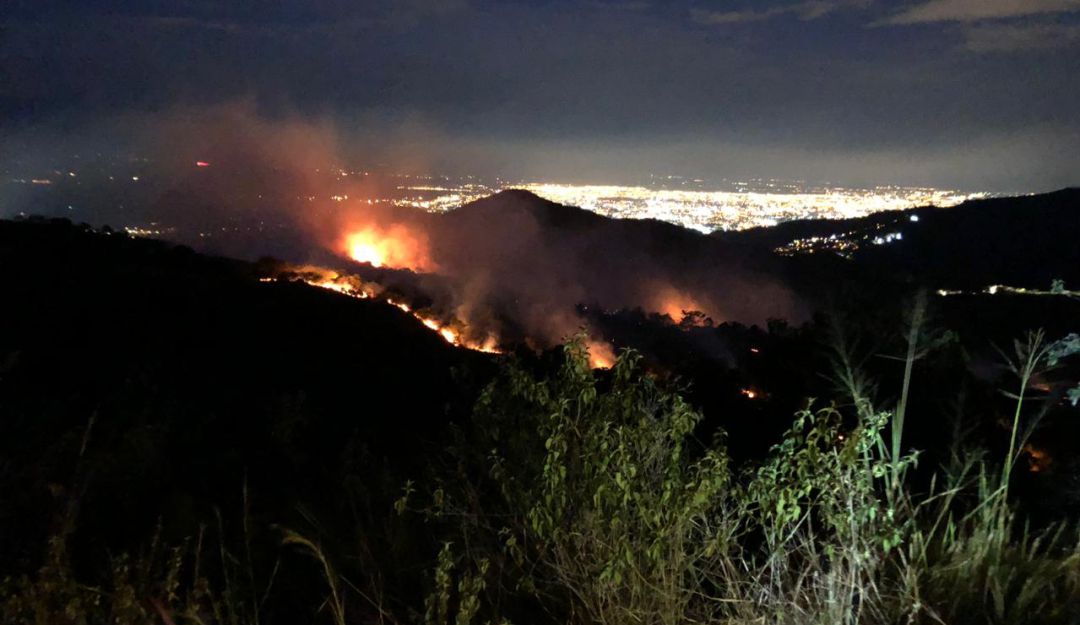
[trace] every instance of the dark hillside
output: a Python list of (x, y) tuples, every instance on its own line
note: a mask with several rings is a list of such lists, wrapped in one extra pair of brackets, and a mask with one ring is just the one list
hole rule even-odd
[(289, 522), (300, 504), (316, 511), (341, 504), (349, 474), (371, 472), (389, 457), (404, 470), (423, 462), (422, 450), (471, 399), (470, 375), (488, 370), (487, 358), (451, 347), (412, 318), (389, 306), (346, 298), (301, 284), (259, 283), (250, 264), (198, 255), (186, 248), (114, 234), (98, 233), (59, 221), (5, 222), (0, 222), (0, 454), (0, 559), (9, 573), (37, 557), (57, 506), (48, 493), (66, 501), (83, 437), (92, 421), (76, 488), (81, 490), (80, 535), (94, 538), (80, 547), (97, 551), (136, 544), (157, 518), (180, 535), (213, 518), (212, 507), (235, 507), (245, 476), (259, 516), (268, 522)]
[[(1077, 226), (1080, 222), (1080, 188), (1039, 195), (971, 201), (952, 208), (919, 208), (906, 211), (879, 213), (860, 219), (830, 221), (824, 220), (791, 222), (772, 228), (714, 235), (718, 239), (754, 249), (760, 254), (798, 240), (843, 234), (859, 243), (851, 262), (829, 251), (795, 255), (787, 267), (793, 280), (817, 284), (845, 276), (873, 280), (915, 281), (932, 288), (972, 290), (998, 284), (1047, 289), (1053, 279), (1064, 279), (1068, 285), (1080, 282), (1080, 246), (1077, 242)], [(874, 238), (899, 233), (902, 239), (875, 245)]]
[[(421, 605), (439, 539), (436, 526), (393, 510), (407, 480), (424, 489), (485, 483), (454, 454), (484, 459), (507, 444), (488, 437), (503, 430), (527, 441), (538, 432), (475, 419), (489, 402), (474, 401), (497, 371), (493, 357), (452, 347), (415, 318), (385, 303), (351, 298), (294, 281), (260, 282), (283, 267), (270, 260), (251, 263), (199, 254), (188, 248), (56, 220), (0, 221), (0, 562), (0, 578), (41, 570), (47, 541), (68, 547), (75, 574), (101, 584), (114, 554), (145, 550), (159, 524), (165, 545), (196, 536), (204, 526), (235, 555), (252, 533), (255, 566), (264, 576), (285, 560), (265, 623), (320, 622), (325, 588), (309, 561), (282, 545), (281, 526), (301, 529), (321, 542), (354, 581), (383, 589), (399, 609)], [(664, 277), (677, 277), (681, 259), (709, 274), (726, 254), (808, 296), (816, 313), (806, 324), (776, 319), (757, 325), (716, 322), (699, 313), (675, 319), (639, 308), (594, 307), (570, 292), (564, 299), (615, 347), (635, 347), (658, 388), (676, 388), (701, 415), (689, 447), (698, 453), (707, 441), (726, 441), (728, 458), (740, 469), (761, 461), (811, 397), (847, 406), (830, 357), (841, 332), (884, 410), (902, 393), (908, 315), (918, 289), (929, 290), (922, 357), (913, 365), (903, 445), (923, 452), (909, 478), (913, 488), (924, 488), (961, 442), (1003, 456), (1016, 404), (1001, 392), (1015, 385), (997, 349), (1041, 326), (1051, 342), (1077, 330), (1080, 302), (1069, 293), (938, 294), (937, 258), (961, 280), (980, 287), (1039, 269), (1073, 286), (1075, 250), (1060, 243), (1074, 235), (1066, 228), (1040, 228), (1036, 241), (1009, 242), (1008, 227), (1028, 217), (1067, 219), (1075, 193), (997, 201), (952, 209), (875, 216), (846, 225), (876, 232), (903, 222), (904, 239), (858, 249), (849, 259), (830, 253), (777, 255), (760, 231), (716, 238), (654, 222), (611, 220), (522, 193), (506, 193), (466, 206), (459, 214), (429, 216), (462, 232), (475, 227), (539, 245), (521, 251), (506, 244), (507, 257), (529, 269), (536, 250), (552, 252), (554, 278), (538, 282), (522, 310), (543, 302), (586, 271), (596, 289), (622, 276), (632, 286), (650, 275), (624, 270), (655, 259)], [(1038, 424), (1021, 456), (1014, 497), (1037, 527), (1080, 511), (1077, 410), (1062, 393), (1076, 386), (1076, 363), (1070, 360), (1032, 383), (1039, 394)], [(357, 265), (356, 271), (417, 308), (451, 287), (422, 274)], [(563, 355), (557, 348), (539, 354), (508, 339), (509, 365), (538, 376), (560, 371)], [(1001, 259), (960, 263), (958, 254), (940, 251), (951, 241), (973, 255), (992, 240)], [(618, 372), (595, 374), (595, 389), (604, 393), (619, 383)], [(521, 404), (512, 402), (497, 414), (517, 424)], [(952, 229), (967, 227), (985, 232), (973, 242)], [(716, 292), (735, 297), (732, 285), (716, 281)], [(801, 225), (814, 230), (837, 225), (829, 222)], [(534, 229), (519, 239), (514, 224)]]

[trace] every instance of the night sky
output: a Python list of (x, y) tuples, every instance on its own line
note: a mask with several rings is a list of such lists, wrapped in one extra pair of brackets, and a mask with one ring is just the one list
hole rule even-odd
[(130, 139), (124, 129), (173, 112), (242, 105), (266, 120), (299, 118), (333, 126), (354, 159), (373, 162), (409, 152), (424, 168), (571, 181), (624, 182), (654, 173), (718, 178), (777, 177), (857, 184), (920, 184), (999, 191), (1041, 191), (1080, 182), (1080, 0), (921, 0), (895, 3), (871, 0), (739, 1), (252, 0), (241, 2), (167, 0), (2, 0), (0, 24), (0, 157), (45, 150), (110, 148)]

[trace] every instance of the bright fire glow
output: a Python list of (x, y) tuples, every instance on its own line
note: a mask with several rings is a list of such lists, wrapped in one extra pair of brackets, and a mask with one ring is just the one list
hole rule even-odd
[(370, 297), (367, 292), (353, 288), (350, 284), (346, 283), (338, 282), (332, 279), (308, 283), (315, 286), (362, 299), (366, 299)]
[(349, 253), (351, 258), (356, 261), (368, 263), (376, 267), (381, 267), (384, 262), (384, 256), (380, 249), (373, 244), (360, 240), (351, 243)]
[[(430, 318), (426, 318), (416, 315), (426, 327), (437, 332), (447, 342), (454, 345), (463, 345), (461, 341), (458, 333), (449, 327), (443, 325), (435, 319)], [(465, 345), (471, 349), (473, 349), (471, 346)]]
[(609, 343), (600, 341), (590, 340), (586, 346), (589, 354), (590, 366), (595, 369), (609, 369), (614, 366), (616, 360), (616, 356), (613, 348)]
[(342, 246), (345, 253), (353, 260), (357, 262), (370, 264), (375, 267), (386, 267), (419, 271), (432, 271), (435, 267), (428, 254), (426, 240), (402, 225), (396, 224), (383, 230), (373, 225), (353, 232), (345, 236)]
[[(499, 341), (494, 335), (489, 334), (482, 340), (470, 340), (465, 338), (462, 332), (443, 324), (437, 319), (415, 311), (407, 304), (379, 294), (382, 289), (377, 285), (364, 283), (354, 276), (342, 276), (331, 270), (310, 266), (302, 268), (308, 273), (321, 274), (316, 278), (299, 278), (304, 282), (312, 286), (333, 291), (340, 294), (360, 299), (372, 299), (376, 298), (409, 314), (418, 320), (426, 327), (435, 332), (448, 343), (471, 350), (492, 354), (500, 354)], [(260, 278), (260, 282), (274, 282), (276, 278)]]
[(667, 315), (678, 324), (686, 317), (685, 313), (693, 311), (707, 312), (702, 304), (694, 297), (670, 285), (663, 285), (656, 289), (653, 296), (652, 308), (661, 314)]
[(488, 335), (483, 342), (472, 345), (470, 348), (480, 352), (497, 354), (502, 352), (498, 349), (498, 340), (493, 336)]

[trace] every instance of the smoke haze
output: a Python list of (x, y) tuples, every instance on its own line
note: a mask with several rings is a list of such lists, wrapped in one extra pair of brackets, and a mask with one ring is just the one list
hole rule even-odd
[[(377, 178), (348, 173), (344, 153), (362, 150), (362, 146), (342, 144), (343, 133), (333, 122), (297, 116), (262, 117), (248, 101), (212, 107), (174, 109), (150, 116), (133, 116), (114, 126), (149, 159), (138, 182), (124, 182), (122, 218), (134, 222), (163, 224), (176, 229), (168, 236), (203, 250), (248, 258), (272, 255), (297, 263), (349, 265), (354, 260), (417, 273), (414, 281), (441, 313), (453, 315), (479, 332), (521, 337), (541, 346), (553, 344), (587, 324), (578, 306), (615, 310), (633, 308), (670, 315), (677, 323), (683, 311), (700, 310), (718, 322), (730, 320), (753, 322), (800, 315), (798, 303), (786, 289), (764, 275), (739, 267), (738, 259), (721, 253), (711, 238), (666, 224), (616, 221), (549, 203), (524, 192), (508, 192), (442, 215), (368, 201), (385, 195)], [(430, 160), (418, 143), (411, 143), (411, 155), (398, 145), (398, 161), (421, 167)], [(119, 215), (104, 205), (73, 216), (98, 223)], [(80, 196), (115, 198), (117, 189), (81, 188)], [(326, 184), (332, 180), (337, 197), (331, 198)]]

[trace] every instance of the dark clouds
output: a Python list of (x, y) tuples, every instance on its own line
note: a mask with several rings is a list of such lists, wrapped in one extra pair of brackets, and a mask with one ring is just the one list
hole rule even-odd
[(237, 2), (32, 2), (16, 0), (0, 21), (0, 109), (6, 121), (1, 132), (25, 137), (44, 126), (84, 127), (175, 107), (209, 105), (245, 98), (269, 118), (284, 114), (333, 119), (344, 143), (359, 146), (359, 156), (405, 151), (397, 143), (423, 144), (423, 165), (532, 177), (572, 174), (587, 179), (640, 176), (652, 172), (717, 177), (778, 176), (857, 183), (894, 182), (1013, 190), (1042, 189), (1073, 183), (1080, 168), (1080, 121), (1074, 107), (1080, 96), (1079, 8), (1074, 0), (928, 0), (900, 5), (869, 0), (611, 2), (448, 0), (304, 0)]
[(1076, 0), (929, 0), (906, 7), (885, 20), (887, 24), (906, 24), (944, 22), (971, 22), (992, 19), (1005, 19), (1048, 14), (1068, 13), (1080, 11), (1080, 3)]

